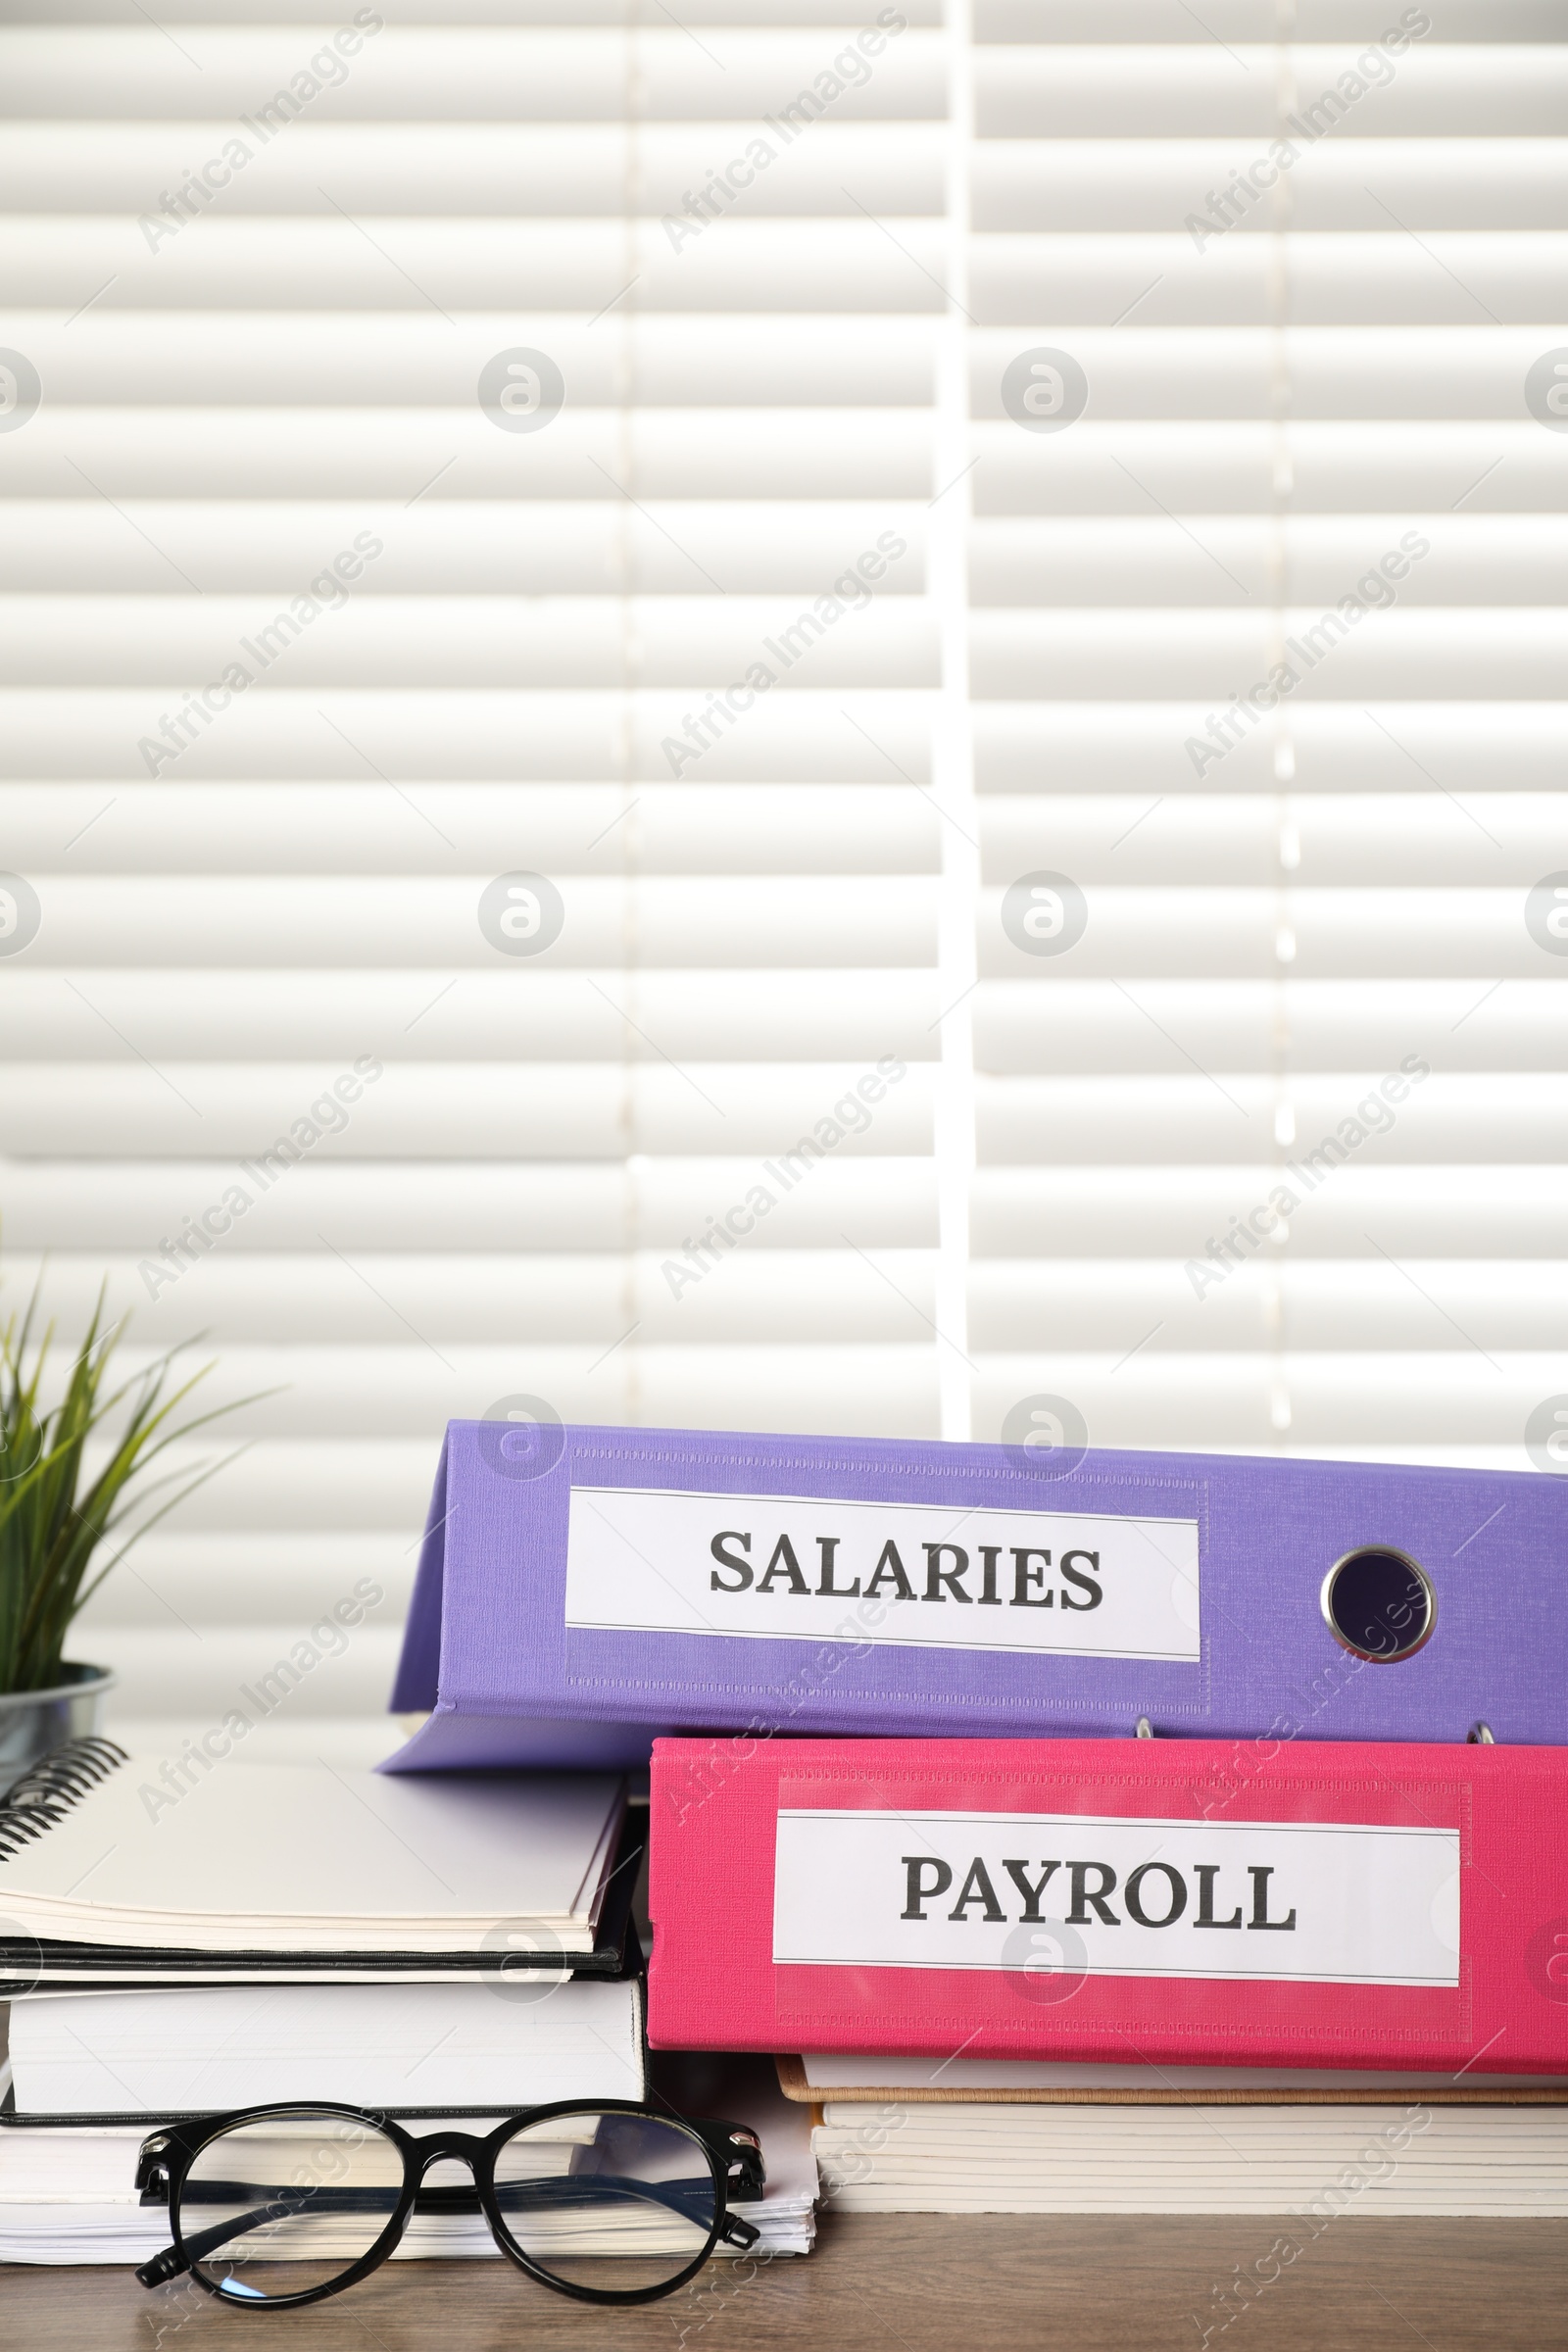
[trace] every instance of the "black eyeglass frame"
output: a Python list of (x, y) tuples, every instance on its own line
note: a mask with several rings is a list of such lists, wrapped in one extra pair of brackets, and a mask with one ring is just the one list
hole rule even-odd
[[(638, 2101), (561, 2101), (510, 2114), (484, 2136), (448, 2129), (416, 2135), (386, 2114), (332, 2102), (274, 2102), (162, 2128), (141, 2143), (135, 2182), (145, 2203), (168, 2203), (173, 2243), (134, 2273), (147, 2289), (185, 2274), (226, 2305), (254, 2310), (295, 2308), (342, 2291), (366, 2278), (394, 2252), (416, 2206), (428, 2211), (481, 2211), (501, 2251), (535, 2281), (571, 2298), (598, 2305), (622, 2306), (650, 2302), (677, 2290), (706, 2264), (720, 2239), (744, 2252), (759, 2241), (760, 2230), (727, 2209), (732, 2196), (741, 2202), (761, 2196), (765, 2175), (758, 2134), (748, 2127), (722, 2121), (693, 2121)], [(332, 2117), (363, 2125), (390, 2141), (403, 2157), (404, 2182), (396, 2205), (374, 2244), (333, 2279), (258, 2304), (232, 2294), (200, 2268), (206, 2254), (187, 2251), (180, 2201), (192, 2163), (209, 2143), (244, 2125), (288, 2117)], [(680, 2272), (652, 2286), (613, 2290), (569, 2282), (544, 2269), (512, 2237), (496, 2197), (495, 2164), (502, 2147), (521, 2129), (564, 2118), (631, 2115), (686, 2133), (707, 2166), (714, 2188), (714, 2217), (705, 2245)], [(444, 2157), (468, 2163), (474, 2188), (423, 2189), (425, 2172)]]

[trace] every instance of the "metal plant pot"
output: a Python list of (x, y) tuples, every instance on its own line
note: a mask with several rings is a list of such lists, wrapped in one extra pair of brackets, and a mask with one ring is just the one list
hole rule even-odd
[(117, 1680), (113, 1670), (88, 1664), (63, 1662), (60, 1683), (48, 1690), (0, 1693), (0, 1795), (47, 1752), (67, 1740), (99, 1731), (104, 1695)]

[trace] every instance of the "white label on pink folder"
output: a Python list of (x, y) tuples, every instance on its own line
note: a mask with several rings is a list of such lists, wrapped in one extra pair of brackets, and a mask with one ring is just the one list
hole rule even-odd
[(938, 1505), (574, 1487), (570, 1495), (564, 1618), (567, 1627), (938, 1647), (1195, 1663), (1200, 1658), (1199, 1523), (1193, 1518), (1099, 1516)]
[(1459, 1980), (1459, 1830), (1436, 1827), (1144, 1819), (1087, 1815), (814, 1809), (781, 1809), (777, 1821), (773, 1960), (784, 1965), (1041, 1971), (1043, 1984), (1095, 1975), (1455, 1987)]

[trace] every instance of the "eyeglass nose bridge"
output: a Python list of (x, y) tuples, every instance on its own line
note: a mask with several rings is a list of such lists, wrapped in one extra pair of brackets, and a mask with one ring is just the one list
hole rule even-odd
[(476, 2183), (480, 2173), (480, 2161), (485, 2145), (484, 2139), (469, 2133), (452, 2131), (431, 2133), (415, 2140), (413, 2170), (416, 2185), (421, 2184), (431, 2168), (438, 2162), (455, 2159), (466, 2164)]

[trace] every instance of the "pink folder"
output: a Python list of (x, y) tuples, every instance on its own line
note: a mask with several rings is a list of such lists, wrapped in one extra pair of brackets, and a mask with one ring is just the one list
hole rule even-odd
[(832, 1740), (741, 1738), (657, 1741), (652, 1781), (650, 2037), (655, 2046), (1147, 2062), (1537, 2073), (1568, 2073), (1568, 1766), (1556, 1748), (1162, 1740)]

